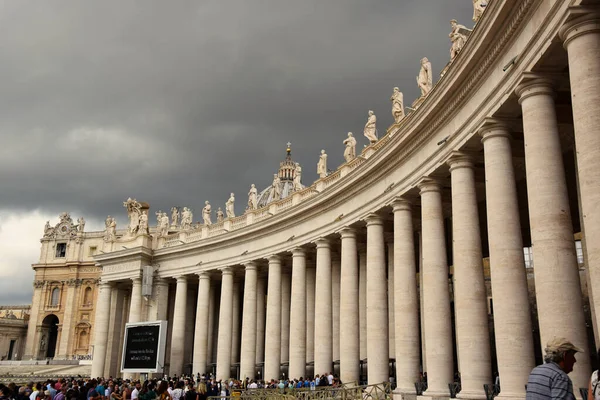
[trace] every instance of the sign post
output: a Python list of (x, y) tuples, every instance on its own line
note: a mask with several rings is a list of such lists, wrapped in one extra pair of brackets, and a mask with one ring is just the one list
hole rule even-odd
[(167, 328), (167, 321), (150, 321), (152, 322), (131, 323), (127, 323), (125, 327), (125, 332), (121, 372), (140, 373), (162, 373), (163, 369), (165, 353)]

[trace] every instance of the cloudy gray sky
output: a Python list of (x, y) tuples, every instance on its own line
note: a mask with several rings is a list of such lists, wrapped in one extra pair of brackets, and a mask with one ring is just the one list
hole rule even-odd
[(31, 302), (32, 263), (38, 261), (43, 225), (48, 218), (56, 225), (60, 211), (70, 211), (74, 219), (83, 215), (88, 221), (86, 229), (100, 229), (107, 214), (116, 216), (121, 227), (127, 219), (121, 203), (129, 196), (151, 203), (151, 211), (184, 205), (200, 211), (205, 199), (222, 208), (231, 190), (237, 194), (239, 214), (251, 182), (261, 189), (269, 185), (285, 153), (285, 142), (292, 141), (293, 158), (303, 165), (303, 184), (310, 185), (316, 178), (316, 164), (321, 148), (329, 154), (329, 169), (335, 169), (342, 161), (344, 139), (348, 131), (355, 132), (360, 147), (367, 143), (361, 132), (370, 108), (377, 114), (380, 133), (392, 123), (389, 98), (395, 85), (401, 88), (408, 106), (419, 94), (415, 80), (423, 55), (431, 60), (436, 77), (449, 59), (450, 18), (471, 27), (472, 0), (340, 0), (90, 1), (47, 1), (3, 0), (0, 5), (0, 305)]

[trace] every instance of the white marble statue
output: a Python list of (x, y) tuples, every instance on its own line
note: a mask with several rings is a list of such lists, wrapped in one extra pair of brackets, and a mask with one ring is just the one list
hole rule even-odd
[(208, 226), (212, 224), (211, 217), (211, 206), (209, 202), (210, 201), (205, 201), (205, 205), (202, 211), (203, 220), (204, 224)]
[(429, 61), (425, 56), (421, 61), (421, 67), (420, 72), (417, 78), (418, 85), (421, 91), (421, 97), (425, 96), (432, 90), (433, 86), (433, 80), (431, 63)]
[(450, 60), (453, 61), (456, 56), (462, 49), (467, 39), (467, 35), (465, 34), (468, 30), (464, 25), (458, 24), (457, 20), (452, 19), (450, 23), (451, 23), (452, 30), (449, 35), (451, 40), (452, 44), (450, 51)]
[(344, 146), (345, 144), (344, 157), (345, 161), (348, 162), (352, 160), (356, 157), (356, 146), (357, 142), (352, 133), (348, 132), (347, 136), (349, 136), (343, 142)]
[(474, 11), (472, 19), (477, 25), (477, 23), (481, 17), (489, 1), (483, 0), (473, 0), (473, 5)]
[(258, 193), (255, 184), (251, 184), (251, 186), (250, 190), (248, 194), (248, 209), (250, 210), (256, 210), (258, 205), (257, 202)]
[(390, 100), (392, 103), (392, 113), (395, 123), (399, 123), (405, 116), (404, 106), (403, 93), (399, 91), (399, 87), (394, 87), (392, 96), (391, 96)]
[(182, 212), (181, 215), (181, 229), (186, 230), (191, 228), (193, 221), (193, 214), (191, 210), (187, 207), (184, 207)]
[(321, 179), (327, 176), (327, 155), (325, 151), (326, 150), (321, 150), (321, 154), (319, 160), (317, 164), (317, 173)]
[(78, 232), (84, 232), (85, 224), (86, 222), (84, 218), (82, 217), (81, 216), (78, 220), (78, 224), (77, 229)]
[(160, 212), (156, 213), (158, 221), (158, 226), (159, 236), (160, 236), (164, 237), (168, 235), (169, 227), (169, 218), (167, 213), (159, 211)]
[(295, 174), (293, 180), (293, 191), (298, 191), (302, 190), (301, 179), (302, 168), (301, 167), (299, 163), (295, 163)]
[(54, 228), (50, 226), (50, 225), (49, 221), (47, 221), (44, 228), (44, 233), (43, 237), (52, 237), (54, 233)]
[(179, 213), (179, 209), (176, 207), (172, 207), (171, 210), (171, 225), (175, 228), (177, 228), (179, 222), (179, 218), (180, 214)]
[(129, 221), (128, 230), (128, 235), (133, 236), (139, 231), (140, 215), (142, 214), (141, 209), (141, 204), (134, 199), (128, 198), (128, 200), (122, 204), (127, 209)]
[(138, 234), (144, 235), (149, 234), (148, 218), (147, 211), (143, 210), (139, 217), (138, 232)]
[(272, 185), (273, 190), (272, 193), (273, 193), (272, 200), (275, 201), (280, 200), (282, 195), (282, 189), (280, 183), (280, 179), (278, 176), (278, 174), (274, 174), (274, 177)]
[(234, 193), (231, 193), (229, 198), (226, 203), (226, 212), (227, 218), (233, 218), (235, 217), (235, 213), (234, 208), (235, 198)]
[(224, 214), (221, 208), (219, 206), (218, 209), (216, 213), (217, 221), (218, 222), (222, 222), (224, 219)]
[(369, 109), (367, 123), (365, 124), (364, 131), (364, 136), (372, 143), (376, 142), (377, 140), (376, 117), (373, 111)]
[(107, 241), (112, 241), (116, 240), (116, 220), (112, 217), (110, 215), (106, 218), (105, 223), (105, 231), (104, 240)]

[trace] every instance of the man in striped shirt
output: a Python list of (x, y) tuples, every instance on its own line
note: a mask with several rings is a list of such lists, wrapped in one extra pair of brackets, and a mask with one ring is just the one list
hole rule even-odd
[(544, 364), (534, 368), (530, 374), (527, 386), (526, 400), (558, 399), (573, 400), (575, 399), (573, 392), (572, 383), (567, 374), (571, 372), (576, 361), (575, 357), (575, 353), (583, 351), (564, 338), (555, 338), (546, 345), (545, 351)]

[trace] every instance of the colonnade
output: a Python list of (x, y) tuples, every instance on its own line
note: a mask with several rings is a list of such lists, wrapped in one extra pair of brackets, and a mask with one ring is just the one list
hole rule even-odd
[[(215, 273), (198, 271), (198, 298), (193, 349), (184, 347), (185, 324), (191, 322), (186, 307), (189, 279), (185, 274), (176, 278), (175, 306), (172, 321), (169, 374), (182, 374), (184, 352), (193, 352), (193, 372), (204, 372), (211, 361), (210, 346), (217, 346), (216, 369), (217, 380), (232, 377), (232, 365), (239, 362), (239, 378), (254, 377), (264, 361), (264, 379), (279, 379), (283, 362), (289, 362), (288, 376), (298, 378), (307, 374), (307, 365), (314, 362), (314, 373), (331, 372), (337, 354), (341, 381), (359, 381), (361, 358), (366, 358), (369, 384), (390, 379), (390, 358), (395, 358), (395, 378), (399, 393), (414, 393), (414, 383), (423, 369), (428, 373), (428, 388), (425, 395), (446, 397), (457, 366), (462, 382), (461, 398), (484, 398), (483, 385), (492, 382), (492, 358), (487, 299), (483, 268), (482, 225), (487, 227), (493, 305), (495, 356), (502, 387), (501, 397), (522, 398), (528, 375), (535, 364), (531, 314), (523, 252), (522, 225), (512, 151), (511, 124), (500, 118), (487, 118), (474, 133), (481, 138), (481, 148), (458, 148), (444, 157), (445, 166), (423, 177), (415, 186), (382, 207), (332, 233), (277, 255), (220, 268), (220, 300), (217, 338), (211, 339), (211, 295)], [(527, 191), (531, 238), (535, 259), (535, 285), (541, 344), (555, 336), (566, 337), (589, 354), (573, 234), (573, 227), (554, 100), (554, 81), (546, 76), (525, 74), (515, 90), (522, 112)], [(589, 13), (568, 23), (561, 32), (569, 58), (581, 214), (586, 238), (600, 238), (600, 56), (600, 21), (597, 14)], [(102, 283), (97, 308), (93, 376), (104, 372), (111, 282)], [(586, 241), (586, 259), (593, 287), (600, 287), (600, 240)], [(584, 387), (590, 373), (589, 357), (579, 357), (571, 376), (575, 387)], [(243, 279), (240, 337), (235, 334), (234, 281)], [(141, 297), (138, 281), (134, 280), (129, 321), (139, 320)], [(482, 167), (485, 174), (485, 198), (477, 198), (476, 169)], [(447, 248), (446, 218), (451, 218), (451, 249)], [(451, 250), (453, 267), (452, 293), (450, 289), (448, 255)], [(479, 204), (485, 202), (486, 221), (479, 221)], [(600, 293), (594, 293), (591, 304), (600, 311)], [(286, 290), (284, 274), (289, 266), (291, 288)], [(386, 246), (385, 227), (391, 227), (391, 242)], [(334, 260), (339, 255), (339, 273), (332, 273)], [(451, 202), (451, 215), (445, 214), (444, 203)], [(240, 342), (239, 360), (231, 355)]]

